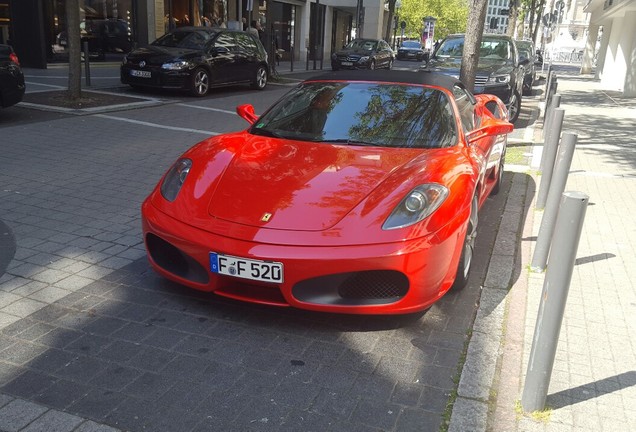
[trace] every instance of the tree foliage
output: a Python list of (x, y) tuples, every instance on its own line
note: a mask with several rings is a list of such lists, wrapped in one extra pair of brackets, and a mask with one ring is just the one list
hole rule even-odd
[[(401, 7), (396, 9), (396, 14), (399, 22), (406, 21), (405, 37), (412, 38), (420, 38), (424, 25), (423, 17), (431, 16), (437, 19), (435, 26), (435, 39), (439, 39), (453, 33), (461, 33), (465, 31), (468, 17), (468, 5), (465, 0), (401, 0)], [(398, 27), (398, 34), (402, 33)]]

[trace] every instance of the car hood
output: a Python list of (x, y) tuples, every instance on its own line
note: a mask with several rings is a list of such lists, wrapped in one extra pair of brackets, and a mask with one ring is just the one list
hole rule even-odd
[(191, 49), (168, 47), (163, 47), (151, 45), (139, 48), (134, 50), (127, 55), (127, 61), (137, 63), (142, 60), (146, 61), (150, 65), (157, 65), (176, 59), (181, 59), (186, 60), (200, 55), (202, 51)]
[(343, 49), (336, 52), (337, 57), (338, 56), (357, 55), (363, 56), (372, 54), (373, 50), (366, 50), (364, 49), (356, 48), (354, 49)]
[(211, 159), (223, 158), (222, 170), (214, 182), (214, 190), (210, 193), (208, 208), (209, 216), (235, 223), (251, 226), (300, 231), (320, 231), (334, 226), (385, 182), (395, 170), (422, 152), (422, 150), (404, 149), (383, 149), (371, 147), (349, 146), (272, 139), (246, 134), (244, 145), (232, 151), (209, 148)]
[[(451, 58), (433, 57), (427, 64), (425, 68), (432, 71), (439, 72), (457, 77), (459, 77), (461, 62), (461, 58)], [(477, 68), (477, 76), (488, 76), (509, 73), (512, 69), (511, 63), (505, 60), (480, 59)]]

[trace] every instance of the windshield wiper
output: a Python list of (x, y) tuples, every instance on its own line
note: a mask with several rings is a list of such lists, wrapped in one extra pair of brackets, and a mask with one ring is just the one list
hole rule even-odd
[(250, 131), (252, 134), (270, 137), (279, 138), (286, 138), (286, 137), (280, 134), (269, 129), (261, 128), (252, 128)]
[(343, 143), (351, 145), (364, 146), (382, 146), (382, 144), (380, 143), (376, 143), (354, 140), (353, 140), (349, 138), (344, 138), (340, 139), (324, 139), (317, 142), (341, 143)]

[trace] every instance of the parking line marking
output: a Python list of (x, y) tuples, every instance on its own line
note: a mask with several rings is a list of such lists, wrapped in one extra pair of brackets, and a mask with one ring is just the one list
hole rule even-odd
[(211, 135), (217, 136), (221, 134), (219, 132), (215, 132), (196, 129), (178, 127), (172, 126), (168, 126), (154, 123), (131, 119), (113, 116), (102, 114), (96, 114), (97, 117), (126, 122), (145, 126), (178, 131), (198, 133), (210, 136)]
[(219, 112), (234, 115), (238, 114), (234, 111), (227, 110), (210, 107), (200, 106), (182, 103), (175, 104), (179, 106), (180, 106), (193, 108), (206, 110)]

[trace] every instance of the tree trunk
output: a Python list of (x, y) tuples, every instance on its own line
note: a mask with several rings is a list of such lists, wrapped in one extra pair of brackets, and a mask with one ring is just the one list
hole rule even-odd
[(479, 57), (479, 49), (481, 44), (487, 5), (487, 0), (470, 0), (469, 5), (470, 9), (463, 50), (462, 61), (460, 71), (460, 79), (469, 90), (470, 92), (474, 92), (474, 85)]
[(81, 60), (80, 56), (81, 48), (80, 25), (79, 0), (66, 0), (67, 33), (67, 37), (69, 61), (68, 92), (69, 99), (76, 100), (81, 98)]
[(511, 0), (509, 6), (509, 12), (508, 25), (506, 34), (511, 37), (516, 39), (516, 34), (517, 22), (519, 11), (519, 0)]

